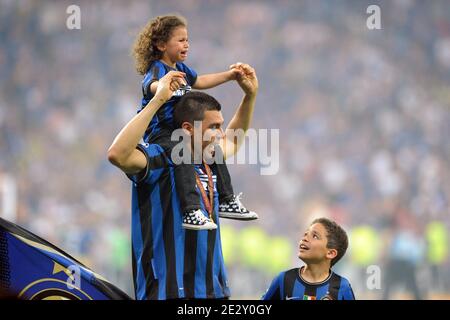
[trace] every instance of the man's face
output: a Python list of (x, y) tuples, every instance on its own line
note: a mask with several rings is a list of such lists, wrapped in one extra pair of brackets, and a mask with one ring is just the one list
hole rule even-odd
[(326, 230), (323, 225), (319, 223), (314, 223), (316, 224), (311, 225), (308, 229), (304, 234), (299, 243), (298, 257), (306, 263), (317, 263), (322, 262), (329, 253), (330, 249), (327, 248), (327, 234)]
[(194, 130), (193, 141), (200, 141), (202, 138), (202, 151), (210, 156), (211, 156), (214, 149), (214, 145), (219, 143), (220, 139), (224, 138), (224, 133), (222, 127), (224, 121), (221, 111), (212, 110), (210, 111), (205, 111), (204, 116), (202, 123), (201, 137), (196, 136), (201, 132), (198, 129)]

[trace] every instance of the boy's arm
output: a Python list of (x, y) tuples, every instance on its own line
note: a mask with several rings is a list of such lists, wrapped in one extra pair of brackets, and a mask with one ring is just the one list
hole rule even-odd
[(236, 154), (245, 138), (245, 134), (249, 127), (253, 116), (253, 112), (259, 85), (257, 77), (254, 69), (248, 65), (240, 63), (231, 67), (240, 69), (242, 73), (238, 75), (237, 80), (239, 85), (245, 94), (236, 112), (225, 131), (225, 138), (220, 140), (220, 145), (223, 151), (225, 159)]
[(193, 86), (194, 89), (198, 89), (200, 90), (212, 88), (224, 83), (228, 81), (235, 80), (237, 76), (238, 73), (240, 73), (239, 69), (235, 68), (230, 69), (230, 70), (223, 72), (211, 74), (202, 75), (198, 76)]
[(173, 92), (171, 89), (172, 82), (177, 81), (185, 75), (181, 72), (171, 71), (161, 79), (155, 95), (143, 110), (131, 119), (119, 133), (114, 140), (108, 151), (108, 160), (127, 174), (135, 174), (144, 169), (147, 165), (147, 161), (145, 155), (140, 151), (136, 149), (138, 144), (145, 132), (151, 119), (162, 105), (172, 96)]

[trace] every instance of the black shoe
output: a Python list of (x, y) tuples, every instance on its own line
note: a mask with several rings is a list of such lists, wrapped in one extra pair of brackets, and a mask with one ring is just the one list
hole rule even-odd
[(241, 192), (238, 196), (234, 195), (232, 199), (226, 202), (219, 204), (219, 217), (224, 218), (240, 220), (253, 220), (258, 219), (258, 215), (255, 212), (247, 210), (241, 202), (240, 199), (242, 194)]
[(183, 225), (182, 223), (183, 228), (187, 229), (196, 230), (212, 230), (217, 228), (217, 225), (203, 214), (202, 210), (198, 209), (196, 210), (192, 210), (185, 213), (184, 212), (183, 219)]

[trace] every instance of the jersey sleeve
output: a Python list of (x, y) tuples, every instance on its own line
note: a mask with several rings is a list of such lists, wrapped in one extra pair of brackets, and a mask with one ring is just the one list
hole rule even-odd
[(164, 151), (162, 147), (156, 144), (139, 143), (136, 148), (144, 154), (147, 160), (147, 164), (145, 168), (138, 173), (132, 175), (127, 173), (127, 177), (135, 183), (137, 184), (146, 183), (151, 183), (157, 180), (159, 176), (158, 173), (164, 167), (168, 166), (168, 162), (165, 155)]
[(284, 278), (284, 272), (282, 272), (275, 278), (273, 280), (270, 286), (266, 292), (262, 297), (261, 300), (282, 300), (282, 282)]
[(188, 85), (192, 87), (195, 83), (196, 81), (198, 76), (196, 71), (183, 63), (180, 63), (179, 67), (180, 68), (178, 69), (186, 74), (186, 80)]
[(342, 287), (340, 291), (339, 300), (355, 300), (355, 298), (354, 293), (350, 284), (348, 280), (344, 279), (346, 280), (343, 280)]
[(162, 78), (165, 74), (165, 68), (159, 64), (161, 63), (155, 62), (150, 68), (148, 72), (146, 73), (142, 82), (142, 88), (144, 99), (145, 97), (148, 101), (149, 100), (154, 96), (151, 92), (150, 87), (153, 82), (157, 81)]

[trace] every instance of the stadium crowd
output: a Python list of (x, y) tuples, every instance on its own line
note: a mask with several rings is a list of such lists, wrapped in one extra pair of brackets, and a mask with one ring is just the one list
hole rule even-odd
[[(280, 129), (279, 173), (263, 177), (257, 165), (229, 165), (235, 190), (243, 191), (246, 204), (261, 215), (259, 221), (246, 223), (221, 222), (238, 234), (244, 234), (246, 228), (257, 228), (270, 237), (281, 237), (292, 244), (287, 267), (296, 265), (296, 240), (315, 216), (329, 216), (344, 226), (351, 237), (350, 254), (337, 266), (342, 274), (353, 280), (356, 298), (429, 298), (450, 296), (450, 263), (448, 257), (450, 213), (450, 4), (444, 1), (406, 0), (380, 3), (382, 30), (369, 30), (366, 25), (368, 1), (341, 1), (335, 4), (327, 1), (174, 1), (77, 1), (81, 9), (81, 30), (66, 29), (68, 1), (0, 1), (0, 179), (7, 175), (15, 179), (17, 187), (17, 223), (67, 251), (132, 295), (130, 243), (130, 181), (107, 161), (106, 151), (116, 133), (137, 111), (141, 98), (140, 78), (135, 71), (130, 49), (137, 31), (153, 16), (175, 12), (187, 17), (191, 49), (186, 63), (201, 73), (221, 71), (236, 61), (245, 61), (257, 69), (260, 88), (253, 126), (258, 129)], [(248, 266), (243, 258), (228, 263), (233, 298), (260, 298), (274, 274), (256, 266)], [(221, 102), (227, 122), (241, 98), (236, 83), (230, 83), (208, 91)], [(370, 289), (366, 282), (370, 265), (380, 266), (381, 288)], [(394, 278), (403, 283), (393, 289)]]

